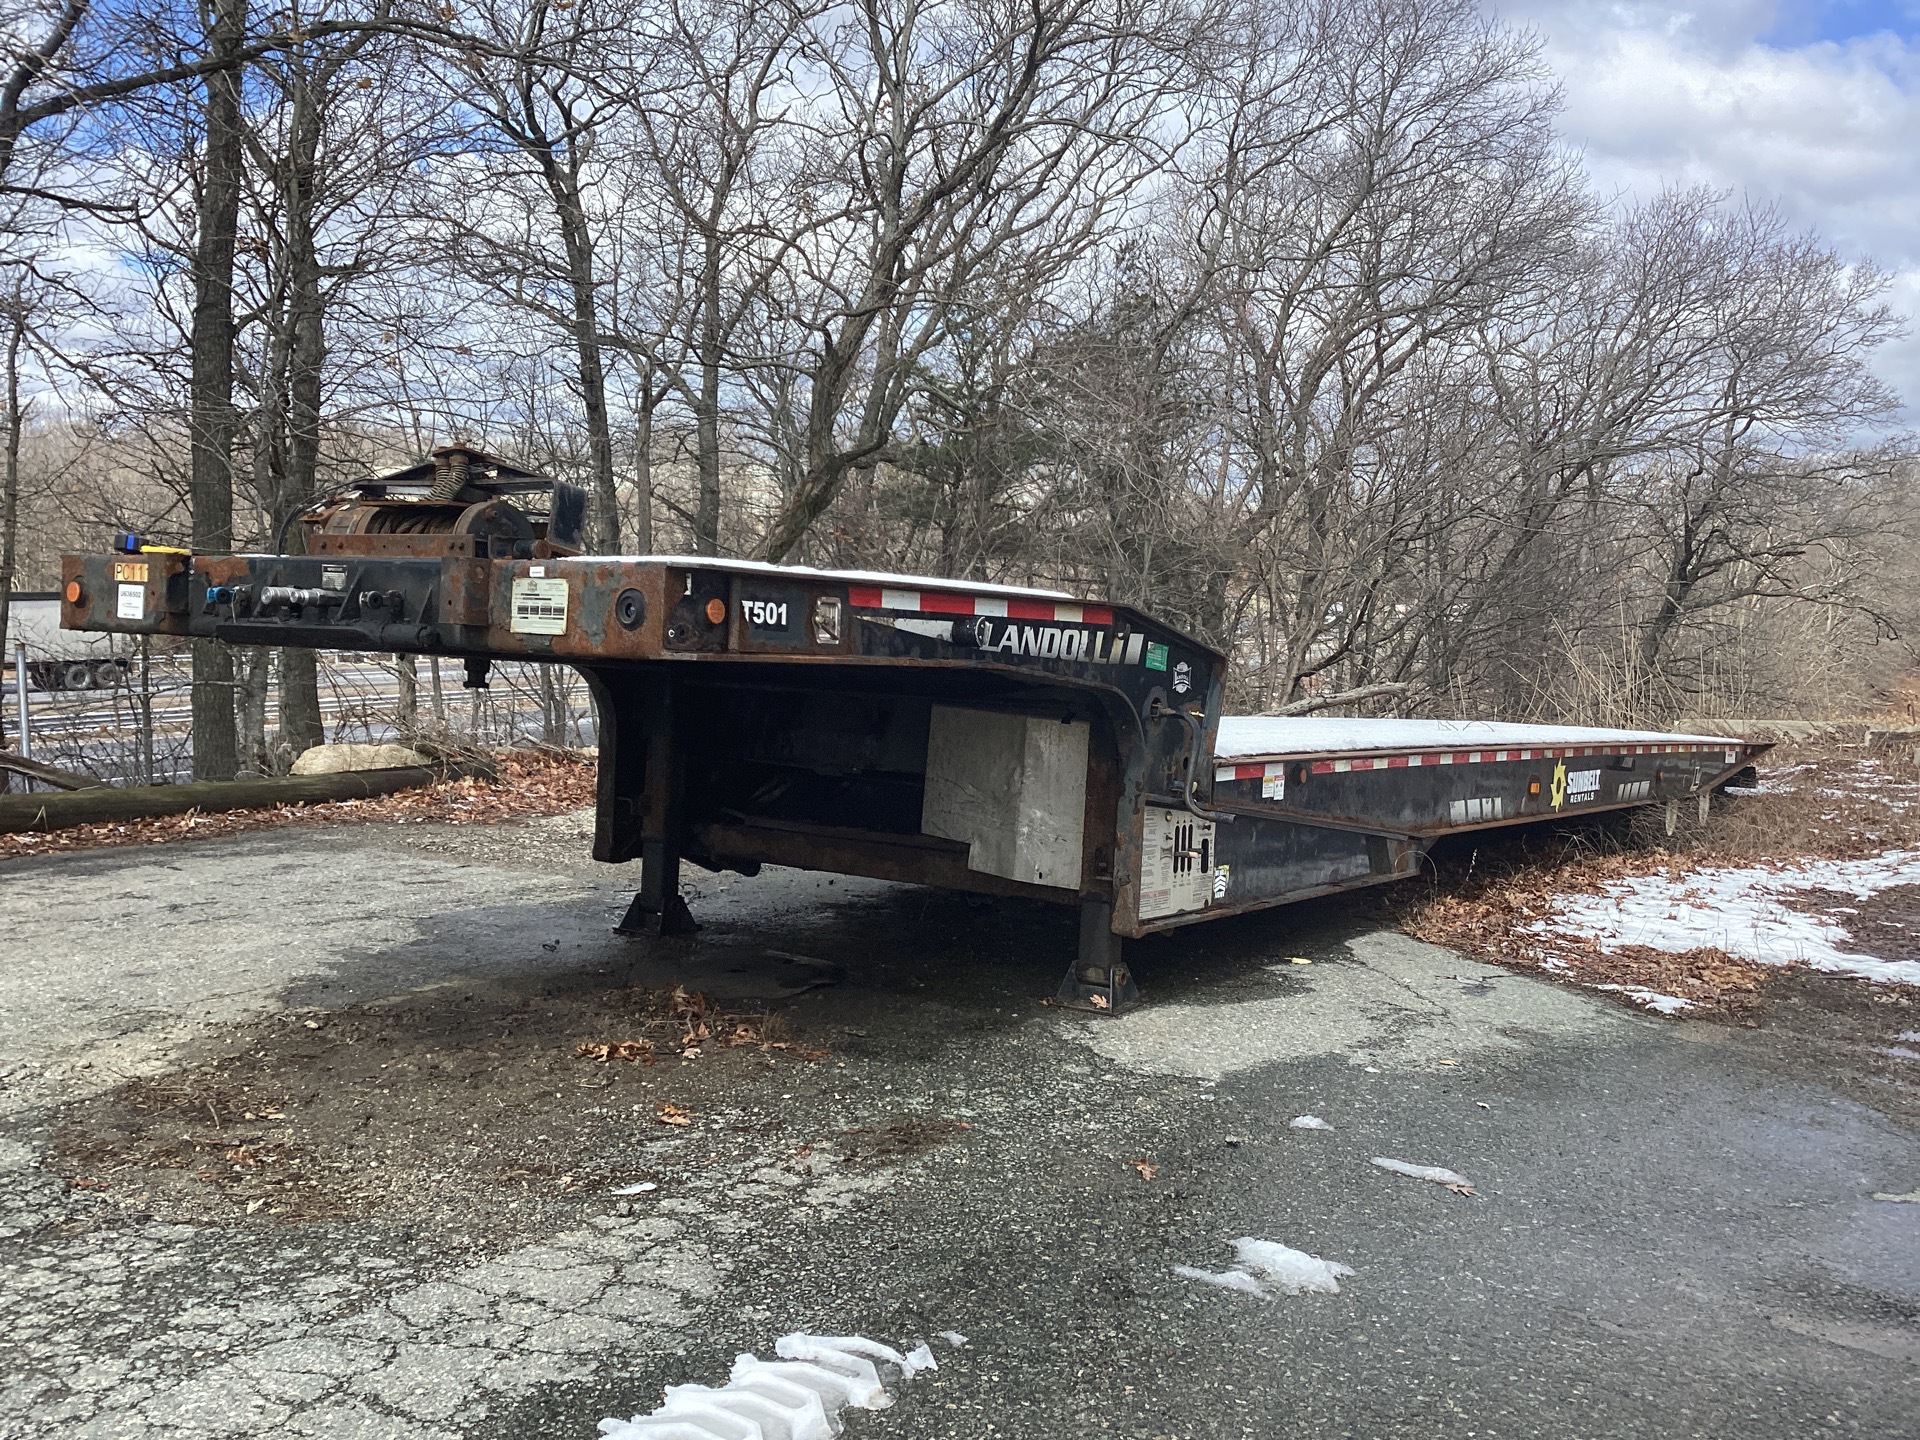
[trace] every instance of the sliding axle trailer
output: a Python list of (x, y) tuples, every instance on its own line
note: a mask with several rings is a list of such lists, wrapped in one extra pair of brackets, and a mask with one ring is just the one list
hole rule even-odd
[(76, 629), (197, 637), (241, 644), (440, 655), (464, 660), (469, 684), (484, 685), (495, 660), (569, 664), (586, 678), (596, 705), (599, 745), (595, 859), (641, 866), (624, 932), (674, 934), (695, 928), (680, 889), (681, 861), (749, 874), (770, 863), (1075, 905), (1080, 941), (1059, 994), (1063, 1002), (1111, 1012), (1138, 996), (1122, 942), (1205, 920), (1410, 876), (1440, 836), (1588, 813), (1701, 799), (1748, 767), (1764, 747), (1722, 737), (1465, 723), (1222, 717), (1224, 656), (1138, 610), (1033, 588), (687, 556), (578, 554), (579, 494), (549, 483), (545, 515), (524, 508), (528, 475), (479, 452), (456, 448), (311, 511), (303, 554), (188, 555), (140, 548), (63, 558), (63, 624)]

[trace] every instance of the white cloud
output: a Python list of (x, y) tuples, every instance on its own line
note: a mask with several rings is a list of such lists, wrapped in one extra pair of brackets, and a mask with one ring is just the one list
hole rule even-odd
[[(1779, 204), (1797, 224), (1816, 230), (1845, 255), (1873, 260), (1897, 275), (1888, 300), (1910, 318), (1920, 314), (1920, 118), (1920, 29), (1913, 4), (1775, 5), (1729, 0), (1692, 6), (1605, 4), (1590, 0), (1517, 0), (1493, 7), (1508, 22), (1537, 30), (1565, 91), (1564, 135), (1583, 152), (1600, 192), (1627, 200), (1649, 197), (1667, 183), (1701, 183)], [(1920, 425), (1920, 336), (1883, 350), (1878, 369), (1906, 398), (1909, 421)]]

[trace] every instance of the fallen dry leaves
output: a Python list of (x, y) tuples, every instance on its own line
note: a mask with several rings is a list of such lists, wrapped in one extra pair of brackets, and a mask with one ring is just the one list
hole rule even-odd
[(581, 1042), (575, 1051), (578, 1055), (604, 1063), (616, 1059), (631, 1062), (643, 1059), (652, 1064), (657, 1058), (652, 1043), (646, 1039), (607, 1042)]
[(575, 1055), (601, 1063), (616, 1060), (654, 1065), (671, 1053), (685, 1060), (698, 1059), (704, 1046), (719, 1049), (751, 1047), (764, 1051), (790, 1053), (813, 1062), (829, 1054), (825, 1049), (800, 1045), (783, 1038), (786, 1032), (781, 1018), (770, 1014), (726, 1011), (714, 1004), (705, 994), (680, 987), (660, 988), (636, 986), (608, 993), (607, 999), (618, 1008), (632, 1012), (629, 1038), (584, 1040), (576, 1044)]
[(690, 1127), (694, 1122), (694, 1113), (672, 1102), (662, 1102), (656, 1108), (656, 1119), (663, 1124), (675, 1127)]
[(1696, 865), (1674, 865), (1643, 854), (1598, 856), (1558, 865), (1522, 864), (1510, 870), (1486, 873), (1454, 893), (1436, 892), (1404, 907), (1400, 924), (1408, 934), (1494, 964), (1548, 972), (1586, 987), (1615, 986), (1676, 996), (1704, 1009), (1735, 1010), (1757, 1002), (1768, 967), (1708, 947), (1675, 954), (1639, 945), (1603, 950), (1593, 940), (1555, 928), (1559, 899), (1570, 894), (1601, 892), (1611, 882), (1659, 872), (1684, 872)]
[(593, 804), (596, 772), (592, 758), (545, 749), (500, 751), (489, 756), (495, 772), (491, 778), (464, 777), (379, 797), (204, 814), (197, 813), (69, 827), (58, 831), (0, 835), (0, 859), (17, 856), (226, 836), (264, 828), (308, 824), (448, 822), (482, 824), (570, 812)]
[(1711, 947), (1673, 953), (1637, 945), (1604, 950), (1587, 937), (1560, 932), (1555, 923), (1563, 896), (1601, 893), (1612, 883), (1657, 875), (1677, 881), (1702, 868), (1739, 867), (1805, 858), (1857, 859), (1900, 848), (1920, 848), (1920, 776), (1903, 760), (1844, 749), (1781, 749), (1760, 765), (1770, 784), (1765, 792), (1718, 796), (1704, 825), (1687, 816), (1677, 836), (1638, 848), (1577, 852), (1531, 849), (1520, 836), (1505, 850), (1497, 840), (1475, 855), (1469, 873), (1459, 881), (1396, 896), (1400, 925), (1409, 934), (1488, 962), (1549, 973), (1582, 986), (1648, 990), (1688, 1001), (1698, 1011), (1734, 1012), (1759, 1003), (1767, 976), (1779, 970)]
[(1156, 1178), (1160, 1172), (1160, 1166), (1144, 1158), (1136, 1158), (1127, 1162), (1139, 1175), (1144, 1180), (1150, 1181)]

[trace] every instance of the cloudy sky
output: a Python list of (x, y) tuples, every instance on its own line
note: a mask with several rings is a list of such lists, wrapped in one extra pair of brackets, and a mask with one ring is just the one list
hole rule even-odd
[[(1489, 7), (1510, 22), (1537, 31), (1565, 88), (1564, 134), (1583, 151), (1602, 193), (1644, 198), (1669, 181), (1699, 183), (1778, 202), (1796, 222), (1818, 231), (1843, 255), (1872, 260), (1898, 277), (1888, 299), (1901, 313), (1920, 321), (1920, 0), (1783, 0), (1703, 0), (1691, 5), (1605, 3), (1601, 0), (1488, 0)], [(1920, 428), (1920, 335), (1883, 350), (1879, 369), (1904, 394), (1907, 424)]]

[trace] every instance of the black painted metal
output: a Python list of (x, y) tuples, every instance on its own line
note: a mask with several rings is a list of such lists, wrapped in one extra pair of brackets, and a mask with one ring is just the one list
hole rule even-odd
[[(1658, 755), (1543, 753), (1516, 758), (1372, 768), (1372, 757), (1285, 756), (1284, 780), (1216, 778), (1210, 758), (1226, 669), (1222, 655), (1132, 609), (980, 594), (960, 582), (912, 582), (954, 589), (939, 604), (1009, 613), (931, 614), (858, 576), (798, 570), (773, 573), (716, 561), (355, 554), (155, 558), (140, 619), (117, 618), (123, 556), (68, 557), (65, 621), (80, 628), (205, 636), (258, 645), (448, 653), (482, 669), (491, 658), (573, 663), (587, 676), (599, 715), (600, 763), (595, 859), (642, 862), (642, 887), (622, 928), (681, 934), (692, 924), (677, 885), (681, 857), (749, 872), (766, 861), (1077, 903), (1082, 923), (1077, 958), (1060, 991), (1061, 1002), (1114, 1011), (1138, 996), (1120, 939), (1413, 874), (1425, 847), (1442, 834), (1696, 797), (1748, 770), (1763, 745), (1698, 745)], [(972, 871), (966, 846), (921, 833), (931, 707), (937, 704), (1083, 721), (1090, 726), (1089, 798), (1081, 882), (1053, 889)], [(1141, 920), (1149, 808), (1177, 813), (1179, 834), (1212, 834), (1181, 861), (1210, 879), (1206, 904)], [(517, 586), (564, 579), (569, 599), (557, 633), (531, 631), (514, 617)]]

